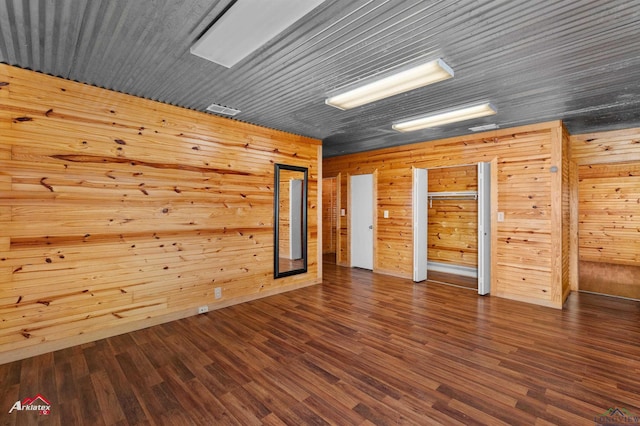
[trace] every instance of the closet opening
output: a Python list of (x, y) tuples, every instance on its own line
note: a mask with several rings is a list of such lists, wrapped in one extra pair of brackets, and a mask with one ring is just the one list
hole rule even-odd
[(480, 163), (414, 170), (414, 282), (426, 280), (472, 289), (481, 294), (488, 294), (490, 283), (490, 225), (491, 221), (490, 200), (490, 163)]

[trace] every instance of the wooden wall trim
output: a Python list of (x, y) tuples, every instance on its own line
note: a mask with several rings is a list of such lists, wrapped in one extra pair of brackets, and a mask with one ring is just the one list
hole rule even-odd
[[(317, 174), (314, 179), (317, 183), (317, 187), (316, 191), (317, 195), (314, 200), (315, 204), (315, 209), (317, 217), (316, 222), (317, 225), (314, 231), (316, 232), (316, 247), (317, 249), (315, 257), (317, 264), (317, 270), (316, 275), (320, 282), (323, 275), (323, 244), (322, 233), (323, 213), (322, 211), (323, 201), (322, 197), (323, 193), (322, 182), (323, 174), (321, 157), (322, 159), (322, 147), (320, 144), (317, 148)], [(314, 208), (313, 206), (308, 210), (313, 212)]]
[(491, 158), (491, 205), (495, 207), (491, 209), (491, 261), (490, 292), (498, 288), (498, 282), (497, 275), (494, 271), (498, 271), (498, 232), (497, 234), (498, 227), (497, 212), (499, 211), (498, 176), (498, 157)]
[[(551, 131), (551, 167), (546, 172), (551, 174), (551, 242), (551, 278), (552, 282), (562, 282), (562, 275), (563, 271), (562, 264), (563, 255), (562, 222), (562, 201), (563, 165), (562, 161), (563, 157), (563, 151), (562, 128), (557, 128)], [(563, 289), (561, 285), (551, 287), (551, 304), (556, 305), (561, 304), (562, 295)], [(550, 169), (556, 167), (555, 173)]]
[(579, 291), (579, 279), (578, 281), (579, 270), (578, 266), (579, 262), (579, 223), (578, 219), (579, 211), (579, 200), (578, 187), (579, 183), (578, 172), (578, 167), (575, 161), (571, 161), (570, 168), (570, 216), (571, 220), (570, 227), (570, 254), (570, 289), (573, 291)]

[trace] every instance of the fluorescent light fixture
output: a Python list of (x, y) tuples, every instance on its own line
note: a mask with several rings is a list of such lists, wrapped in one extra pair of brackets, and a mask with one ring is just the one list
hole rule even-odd
[(453, 77), (454, 72), (441, 58), (410, 67), (405, 67), (389, 72), (379, 74), (370, 78), (368, 83), (360, 83), (340, 89), (328, 98), (325, 103), (340, 109), (345, 110), (359, 106), (418, 88)]
[(323, 2), (323, 0), (237, 0), (190, 49), (190, 53), (221, 65), (230, 68), (286, 29)]
[(435, 127), (451, 123), (492, 115), (497, 113), (495, 107), (488, 102), (483, 104), (475, 105), (454, 110), (450, 110), (430, 115), (419, 117), (405, 121), (394, 123), (392, 127), (396, 130), (402, 132), (408, 132), (426, 128)]

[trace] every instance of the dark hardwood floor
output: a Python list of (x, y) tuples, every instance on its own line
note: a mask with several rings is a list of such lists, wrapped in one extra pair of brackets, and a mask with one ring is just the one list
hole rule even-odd
[[(0, 366), (0, 417), (2, 424), (105, 425), (162, 424), (171, 425), (291, 425), (318, 424), (355, 425), (428, 424), (593, 425), (598, 419), (605, 424), (615, 417), (640, 415), (640, 303), (588, 294), (572, 294), (563, 312), (493, 297), (483, 297), (464, 289), (433, 283), (415, 284), (408, 280), (325, 264), (324, 284), (215, 311), (206, 314)], [(7, 414), (15, 402), (40, 394), (51, 402), (51, 413), (45, 416), (23, 411)], [(621, 410), (607, 416), (607, 409)]]
[(478, 279), (470, 277), (447, 273), (436, 271), (429, 270), (427, 276), (429, 281), (436, 283), (447, 284), (465, 288), (475, 290), (477, 291), (478, 287)]

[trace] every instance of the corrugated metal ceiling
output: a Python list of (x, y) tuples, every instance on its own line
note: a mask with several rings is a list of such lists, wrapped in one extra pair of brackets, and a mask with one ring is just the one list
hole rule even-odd
[[(572, 134), (640, 126), (640, 1), (570, 1), (495, 0), (459, 1), (326, 0), (322, 5), (230, 70), (190, 54), (189, 47), (232, 0), (135, 0), (0, 0), (0, 61), (54, 75), (201, 111), (213, 102), (242, 110), (236, 119), (322, 139), (325, 157), (470, 133), (468, 127), (495, 122), (503, 128), (562, 118)], [(453, 79), (347, 111), (341, 111), (323, 104), (327, 92), (407, 61), (441, 57), (456, 71)], [(489, 101), (499, 109), (496, 116), (405, 134), (391, 130), (392, 121), (480, 101)]]

